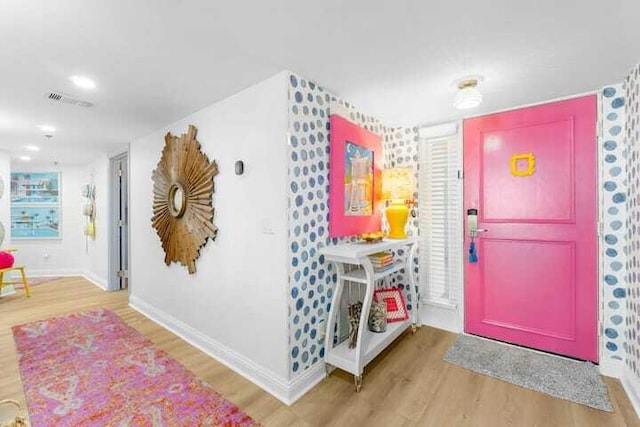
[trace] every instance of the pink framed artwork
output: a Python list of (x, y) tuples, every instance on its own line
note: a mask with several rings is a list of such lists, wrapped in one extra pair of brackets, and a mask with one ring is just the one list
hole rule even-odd
[(329, 176), (330, 180), (329, 195), (329, 231), (330, 237), (350, 236), (381, 230), (381, 214), (380, 191), (382, 158), (382, 138), (378, 135), (372, 133), (338, 115), (330, 115), (330, 167)]

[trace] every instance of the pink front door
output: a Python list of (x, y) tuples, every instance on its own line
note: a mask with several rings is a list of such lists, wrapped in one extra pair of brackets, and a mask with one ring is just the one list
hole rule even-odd
[[(464, 217), (470, 209), (477, 209), (478, 228), (488, 230), (479, 233), (475, 239), (478, 261), (472, 264), (465, 256), (465, 332), (585, 360), (597, 361), (597, 245), (596, 96), (589, 96), (465, 120), (464, 125)], [(465, 249), (469, 248), (470, 240), (468, 227), (465, 219)]]

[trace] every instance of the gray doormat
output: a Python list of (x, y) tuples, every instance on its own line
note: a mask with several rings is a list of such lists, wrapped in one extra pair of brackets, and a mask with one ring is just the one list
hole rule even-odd
[(607, 390), (600, 376), (597, 366), (591, 363), (572, 360), (557, 356), (544, 354), (503, 343), (461, 334), (445, 354), (445, 361), (473, 371), (517, 385), (545, 393), (557, 398), (564, 399), (604, 411), (613, 412), (608, 396)]

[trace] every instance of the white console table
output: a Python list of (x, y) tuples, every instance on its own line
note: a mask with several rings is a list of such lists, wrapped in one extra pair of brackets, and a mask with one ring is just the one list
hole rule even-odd
[[(418, 240), (414, 238), (399, 240), (386, 239), (377, 243), (357, 242), (324, 247), (319, 252), (329, 261), (333, 262), (337, 271), (337, 282), (326, 326), (325, 341), (325, 361), (328, 371), (331, 365), (353, 374), (356, 392), (361, 391), (363, 368), (410, 326), (414, 334), (418, 324), (418, 299), (413, 268), (413, 261)], [(381, 282), (404, 268), (412, 301), (408, 321), (388, 323), (386, 332), (376, 333), (369, 331), (368, 326), (369, 311), (373, 300), (374, 290), (380, 287)], [(334, 331), (347, 281), (365, 287), (362, 310), (357, 335), (357, 345), (351, 350), (347, 339), (334, 346)], [(398, 257), (391, 268), (376, 272), (368, 256), (377, 253), (391, 250), (396, 251), (404, 249), (402, 256)], [(356, 266), (353, 270), (347, 271), (346, 265)], [(338, 324), (338, 339), (340, 339), (340, 324)]]

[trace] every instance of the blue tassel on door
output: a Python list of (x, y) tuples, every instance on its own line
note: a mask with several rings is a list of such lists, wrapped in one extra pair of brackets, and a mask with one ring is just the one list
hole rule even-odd
[(469, 248), (469, 262), (472, 263), (476, 263), (478, 262), (478, 258), (477, 253), (475, 242), (471, 240)]

